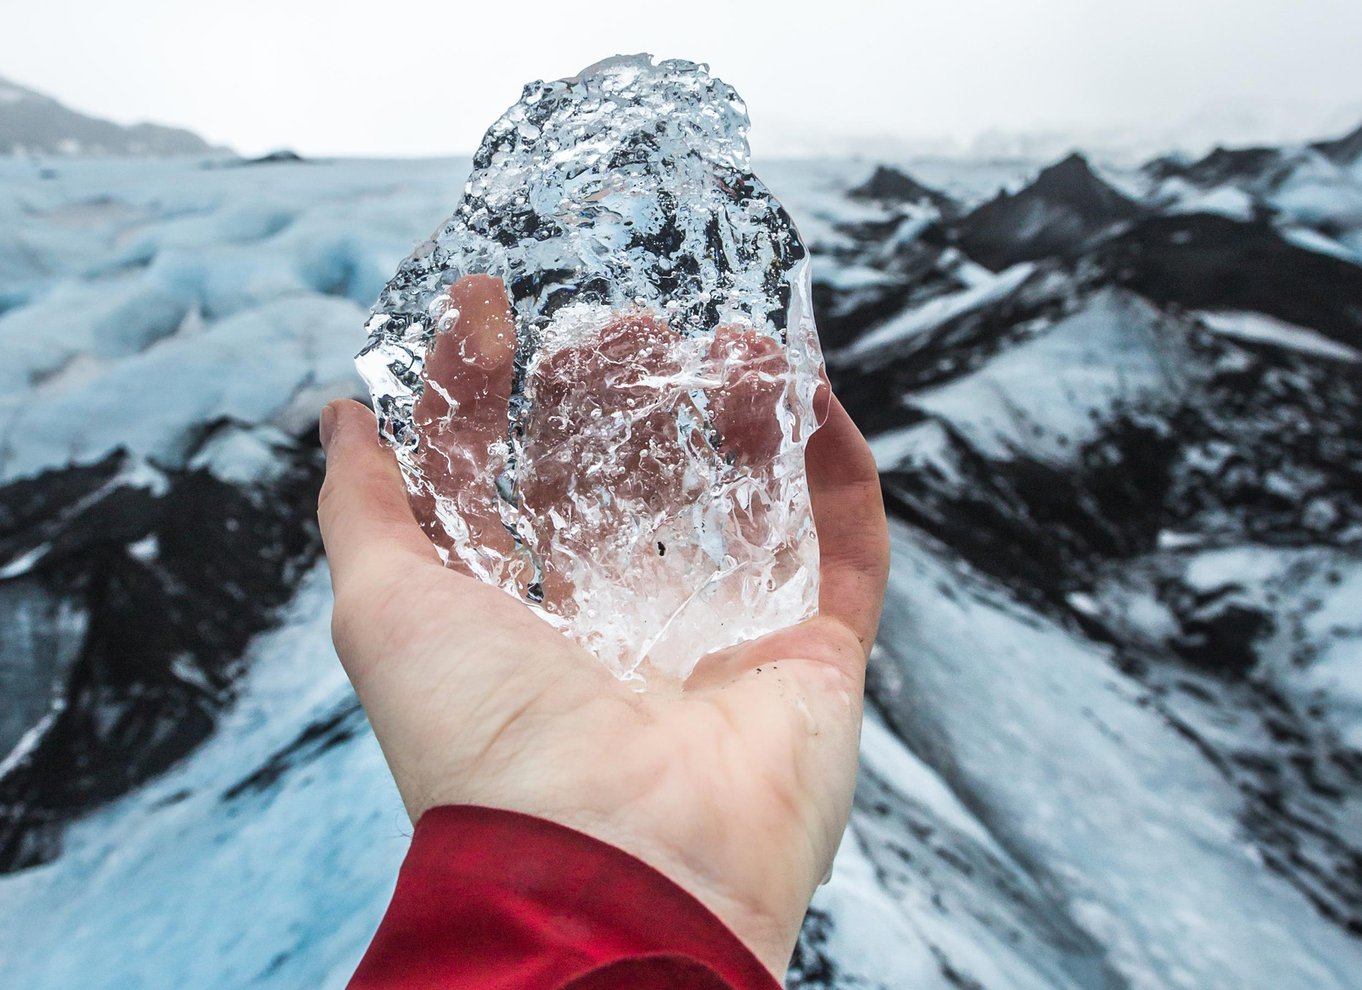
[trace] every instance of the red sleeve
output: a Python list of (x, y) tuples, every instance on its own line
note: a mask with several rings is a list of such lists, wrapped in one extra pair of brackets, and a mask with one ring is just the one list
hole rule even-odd
[(780, 990), (778, 982), (748, 948), (706, 907), (659, 872), (624, 851), (564, 826), (515, 812), (472, 806), (445, 806), (425, 812), (418, 824), (388, 910), (348, 990), (638, 990), (642, 987), (666, 987), (675, 990)]

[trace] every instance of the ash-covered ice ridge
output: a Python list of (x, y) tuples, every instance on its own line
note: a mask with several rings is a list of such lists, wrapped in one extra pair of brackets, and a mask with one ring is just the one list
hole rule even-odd
[(609, 58), (566, 80), (531, 83), (481, 142), (459, 209), (401, 265), (373, 308), (358, 366), (373, 394), (381, 435), (396, 449), (417, 515), (447, 562), (517, 595), (625, 678), (648, 669), (685, 677), (700, 656), (807, 618), (816, 611), (819, 557), (803, 464), (823, 361), (811, 312), (807, 253), (788, 214), (750, 169), (746, 109), (734, 90), (696, 63), (638, 55)]

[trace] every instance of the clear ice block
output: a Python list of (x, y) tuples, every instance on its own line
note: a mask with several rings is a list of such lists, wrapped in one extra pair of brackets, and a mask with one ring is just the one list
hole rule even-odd
[(533, 83), (485, 135), (457, 212), (401, 265), (374, 307), (357, 365), (371, 389), (382, 435), (395, 449), (418, 517), (446, 561), (519, 597), (626, 679), (648, 670), (685, 678), (701, 656), (808, 618), (817, 610), (819, 556), (803, 464), (822, 360), (811, 310), (807, 253), (789, 216), (749, 168), (746, 109), (733, 89), (695, 63), (638, 56), (610, 58), (567, 80)]

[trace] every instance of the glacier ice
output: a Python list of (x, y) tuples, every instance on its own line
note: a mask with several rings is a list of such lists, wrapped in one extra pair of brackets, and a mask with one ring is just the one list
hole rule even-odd
[(372, 391), (382, 436), (395, 448), (417, 515), (447, 562), (519, 596), (623, 678), (640, 675), (639, 666), (684, 678), (700, 656), (804, 619), (816, 612), (819, 558), (803, 462), (823, 361), (812, 316), (807, 253), (788, 214), (749, 168), (746, 109), (733, 89), (695, 63), (638, 55), (609, 58), (566, 80), (533, 83), (485, 135), (457, 212), (401, 265), (375, 304), (357, 365)]

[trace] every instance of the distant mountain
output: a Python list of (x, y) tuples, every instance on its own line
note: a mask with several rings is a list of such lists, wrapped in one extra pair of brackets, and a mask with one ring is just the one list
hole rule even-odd
[(900, 204), (925, 204), (947, 213), (954, 206), (949, 197), (919, 182), (914, 178), (891, 166), (878, 165), (869, 179), (846, 193), (850, 198), (871, 200), (883, 203)]
[(1159, 157), (1145, 166), (1145, 174), (1158, 181), (1174, 178), (1180, 178), (1199, 186), (1208, 186), (1247, 179), (1259, 179), (1265, 177), (1281, 163), (1282, 153), (1279, 149), (1268, 147), (1230, 148), (1217, 147), (1200, 159), (1190, 164), (1174, 155)]
[[(1219, 190), (1221, 196), (1213, 212), (1244, 213), (1252, 205), (1261, 215), (1282, 214), (1313, 227), (1337, 228), (1341, 217), (1347, 227), (1358, 214), (1356, 177), (1351, 170), (1362, 164), (1362, 125), (1341, 137), (1301, 145), (1237, 147), (1217, 147), (1200, 159), (1192, 160), (1178, 154), (1163, 155), (1143, 165), (1145, 179), (1163, 188), (1157, 197), (1165, 207), (1180, 199), (1186, 200), (1191, 190)], [(1194, 193), (1193, 198), (1204, 208), (1205, 199)]]
[(1336, 139), (1317, 142), (1310, 146), (1340, 165), (1355, 164), (1362, 161), (1362, 125), (1348, 134)]
[(194, 154), (225, 150), (211, 146), (197, 135), (187, 130), (148, 123), (126, 126), (82, 114), (45, 95), (18, 85), (0, 77), (0, 155), (34, 154), (68, 156), (88, 155), (155, 156)]
[(1082, 155), (1072, 154), (1041, 172), (1029, 186), (1014, 194), (1002, 193), (967, 216), (960, 225), (959, 240), (968, 255), (992, 270), (1000, 270), (1018, 262), (1038, 259), (1079, 247), (1119, 223), (1134, 219), (1143, 209), (1098, 177)]

